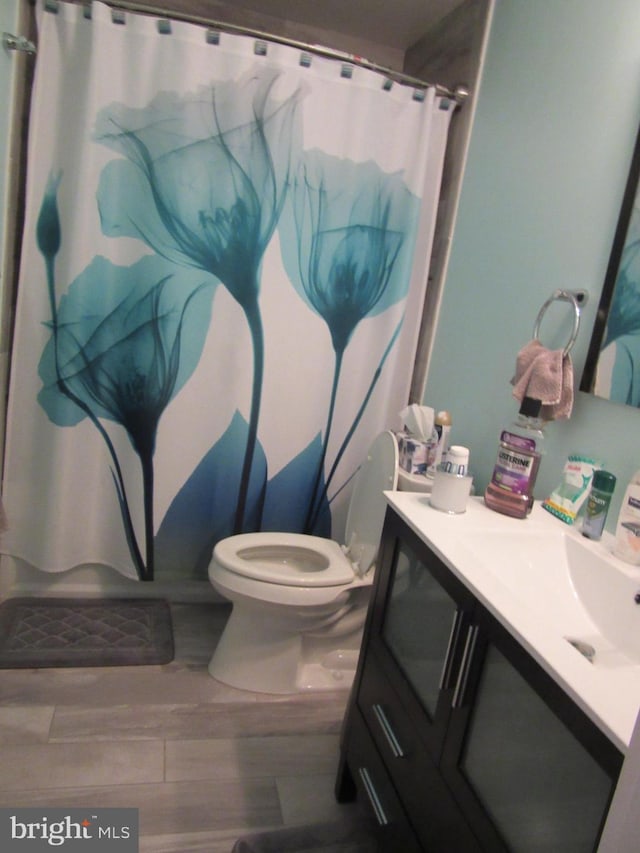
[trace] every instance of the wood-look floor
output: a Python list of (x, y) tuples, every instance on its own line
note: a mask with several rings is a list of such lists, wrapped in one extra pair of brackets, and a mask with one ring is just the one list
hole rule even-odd
[(175, 661), (165, 666), (58, 669), (0, 670), (0, 807), (127, 807), (139, 809), (140, 850), (155, 853), (202, 851), (228, 853), (238, 835), (259, 829), (356, 818), (356, 805), (338, 805), (332, 796), (340, 730), (348, 692), (304, 694), (287, 697), (242, 692), (218, 683), (207, 673), (207, 664), (229, 612), (225, 604), (189, 604), (172, 606), (176, 652)]

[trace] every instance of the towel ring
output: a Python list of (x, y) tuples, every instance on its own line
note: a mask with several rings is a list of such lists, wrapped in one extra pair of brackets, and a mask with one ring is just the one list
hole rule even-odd
[(566, 301), (573, 305), (574, 311), (574, 320), (573, 327), (570, 339), (564, 349), (564, 356), (568, 355), (576, 341), (579, 329), (581, 305), (585, 305), (588, 297), (587, 291), (581, 290), (577, 291), (557, 290), (544, 302), (537, 316), (534, 327), (533, 336), (534, 340), (539, 340), (539, 332), (542, 319), (546, 311), (554, 301)]

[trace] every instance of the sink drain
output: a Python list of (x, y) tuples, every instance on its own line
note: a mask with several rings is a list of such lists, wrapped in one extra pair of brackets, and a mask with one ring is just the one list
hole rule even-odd
[(596, 653), (594, 647), (590, 644), (578, 639), (568, 637), (564, 637), (568, 642), (590, 662), (593, 662)]

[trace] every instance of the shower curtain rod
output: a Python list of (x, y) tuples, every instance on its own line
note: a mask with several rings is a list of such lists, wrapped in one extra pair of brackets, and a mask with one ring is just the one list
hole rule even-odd
[[(458, 106), (462, 105), (469, 95), (467, 87), (461, 84), (452, 89), (440, 84), (428, 82), (374, 63), (364, 58), (347, 53), (298, 41), (255, 29), (211, 19), (201, 16), (161, 8), (148, 4), (126, 0), (106, 0), (106, 5), (114, 9), (151, 15), (160, 18), (171, 18), (185, 22), (203, 25), (215, 29), (262, 39), (292, 47), (330, 59), (349, 63), (383, 75), (397, 83), (422, 88), (434, 88), (437, 95), (449, 98)], [(47, 0), (47, 5), (57, 6), (58, 0)], [(91, 1), (83, 0), (83, 6), (91, 7)]]

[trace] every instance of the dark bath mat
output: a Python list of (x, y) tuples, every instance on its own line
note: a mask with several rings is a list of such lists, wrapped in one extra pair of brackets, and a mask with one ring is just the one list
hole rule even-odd
[(0, 605), (0, 668), (79, 667), (124, 666), (168, 663), (174, 658), (174, 648), (170, 608), (166, 601), (153, 599), (79, 599), (37, 598), (11, 598)]

